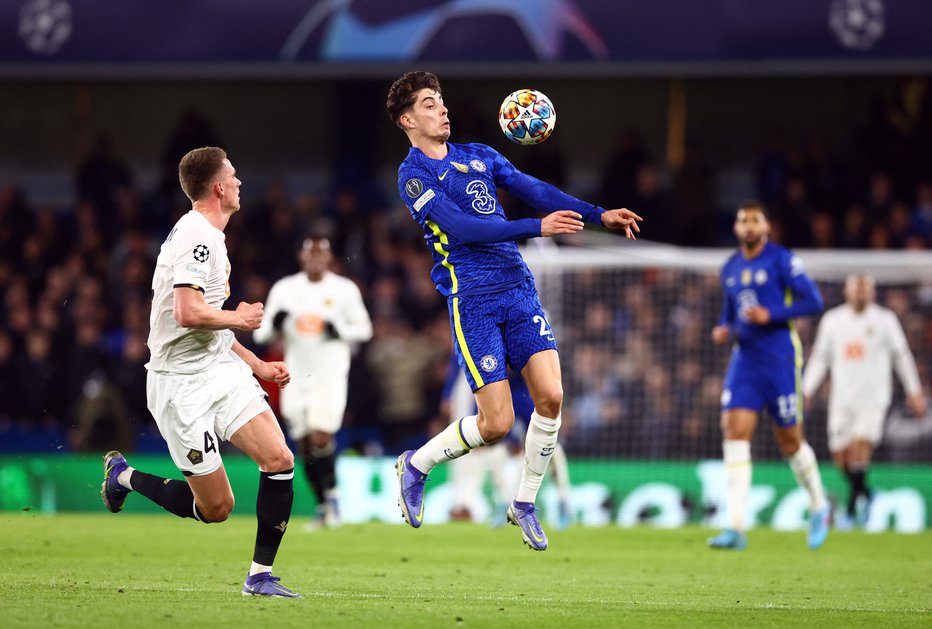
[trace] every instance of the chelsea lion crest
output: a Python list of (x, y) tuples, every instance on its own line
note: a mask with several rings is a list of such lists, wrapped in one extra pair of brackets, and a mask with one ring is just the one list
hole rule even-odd
[(479, 365), (482, 369), (484, 371), (488, 373), (493, 371), (497, 368), (498, 364), (497, 360), (494, 356), (490, 355), (484, 355), (480, 360)]

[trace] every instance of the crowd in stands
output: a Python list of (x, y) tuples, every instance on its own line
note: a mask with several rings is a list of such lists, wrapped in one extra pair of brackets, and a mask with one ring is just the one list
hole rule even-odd
[[(162, 443), (145, 403), (145, 368), (152, 272), (160, 244), (177, 218), (191, 207), (176, 183), (177, 159), (190, 148), (222, 142), (204, 118), (190, 111), (165, 147), (163, 179), (151, 190), (140, 190), (130, 169), (103, 135), (76, 170), (73, 202), (62, 208), (34, 203), (14, 181), (0, 182), (0, 450), (162, 451)], [(447, 309), (428, 277), (432, 262), (420, 230), (390, 190), (375, 195), (340, 186), (325, 195), (294, 197), (283, 183), (275, 180), (259, 191), (249, 186), (249, 173), (242, 172), (244, 208), (225, 231), (233, 271), (229, 304), (263, 301), (272, 282), (298, 270), (296, 251), (301, 237), (311, 229), (330, 233), (337, 262), (335, 270), (354, 279), (361, 287), (374, 323), (374, 340), (359, 349), (351, 372), (350, 401), (340, 446), (368, 453), (393, 453), (418, 442), (449, 419), (439, 415), (441, 387), (451, 347)], [(727, 354), (712, 347), (707, 336), (719, 313), (721, 292), (714, 274), (694, 275), (679, 271), (626, 271), (621, 279), (589, 270), (572, 277), (576, 325), (559, 330), (565, 368), (567, 445), (574, 454), (602, 456), (698, 457), (719, 455), (718, 402)], [(907, 131), (879, 115), (855, 139), (857, 159), (838, 159), (821, 142), (791, 147), (775, 132), (757, 158), (757, 194), (772, 207), (775, 240), (796, 248), (925, 248), (932, 245), (932, 117)], [(607, 207), (628, 206), (649, 219), (662, 215), (664, 229), (643, 232), (644, 238), (692, 246), (731, 245), (729, 216), (716, 200), (715, 172), (701, 145), (687, 145), (681, 166), (668, 171), (650, 154), (636, 129), (626, 129), (604, 169), (601, 190), (591, 196)], [(932, 376), (932, 305), (917, 288), (882, 290), (880, 297), (900, 313), (917, 354), (924, 383)], [(558, 185), (567, 182), (564, 162), (555, 142), (516, 165)], [(527, 211), (503, 194), (505, 206), (516, 215)], [(830, 305), (841, 301), (836, 285), (825, 294)], [(279, 347), (255, 349), (274, 356)]]

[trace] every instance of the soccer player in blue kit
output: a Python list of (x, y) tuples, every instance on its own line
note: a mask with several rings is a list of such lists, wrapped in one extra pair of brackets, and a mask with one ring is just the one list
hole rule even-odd
[[(525, 461), (518, 493), (507, 512), (507, 520), (520, 528), (524, 542), (534, 550), (544, 551), (549, 543), (535, 513), (535, 499), (557, 442), (563, 397), (560, 366), (555, 339), (538, 298), (533, 278), (518, 250), (517, 240), (579, 232), (586, 222), (625, 232), (633, 240), (641, 218), (627, 209), (606, 210), (571, 197), (552, 186), (520, 172), (495, 150), (483, 144), (450, 144), (450, 122), (437, 76), (426, 72), (410, 72), (397, 79), (388, 92), (386, 107), (390, 119), (406, 133), (412, 145), (398, 172), (399, 193), (413, 217), (423, 229), (435, 262), (431, 274), (439, 292), (447, 298), (455, 353), (475, 395), (478, 412), (454, 422), (420, 448), (402, 453), (396, 463), (400, 487), (399, 505), (406, 522), (416, 529), (422, 525), (424, 510), (424, 484), (432, 468), (442, 461), (455, 459), (480, 446), (506, 437), (515, 419), (505, 364), (522, 374), (535, 404), (525, 442)], [(499, 186), (537, 210), (549, 213), (542, 219), (508, 220), (495, 195)]]
[(744, 549), (748, 542), (745, 533), (745, 509), (751, 481), (751, 439), (760, 413), (766, 408), (773, 420), (775, 437), (798, 482), (809, 494), (809, 529), (807, 542), (810, 549), (820, 548), (827, 536), (829, 512), (814, 451), (804, 438), (801, 387), (802, 347), (793, 322), (793, 318), (820, 313), (824, 304), (818, 288), (805, 271), (800, 258), (788, 250), (768, 241), (770, 226), (765, 206), (757, 201), (747, 201), (739, 207), (734, 226), (740, 249), (727, 260), (720, 273), (725, 297), (720, 323), (712, 330), (712, 339), (717, 344), (735, 343), (723, 388), (721, 424), (724, 434), (723, 446), (730, 527), (708, 541), (710, 547), (722, 549)]

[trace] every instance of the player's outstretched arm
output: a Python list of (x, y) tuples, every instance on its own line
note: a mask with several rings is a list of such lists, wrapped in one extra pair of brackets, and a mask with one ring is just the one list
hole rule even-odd
[(627, 239), (636, 240), (635, 233), (639, 233), (640, 229), (637, 222), (643, 221), (642, 217), (625, 208), (604, 211), (601, 215), (601, 220), (603, 225), (607, 228), (613, 230), (624, 230)]
[(581, 215), (571, 210), (559, 210), (549, 214), (542, 219), (540, 235), (544, 237), (549, 237), (562, 234), (571, 234), (580, 231), (584, 228)]
[(542, 223), (541, 219), (495, 220), (484, 220), (465, 214), (451, 202), (437, 194), (438, 198), (431, 201), (428, 218), (433, 221), (443, 230), (464, 244), (486, 244), (522, 240), (542, 236)]

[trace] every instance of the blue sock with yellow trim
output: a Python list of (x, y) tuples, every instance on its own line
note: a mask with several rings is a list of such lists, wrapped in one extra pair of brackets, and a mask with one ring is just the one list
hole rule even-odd
[(481, 437), (477, 423), (477, 415), (470, 415), (453, 422), (414, 453), (410, 459), (411, 465), (424, 474), (428, 474), (437, 464), (445, 460), (452, 460), (458, 458), (473, 449), (485, 443)]

